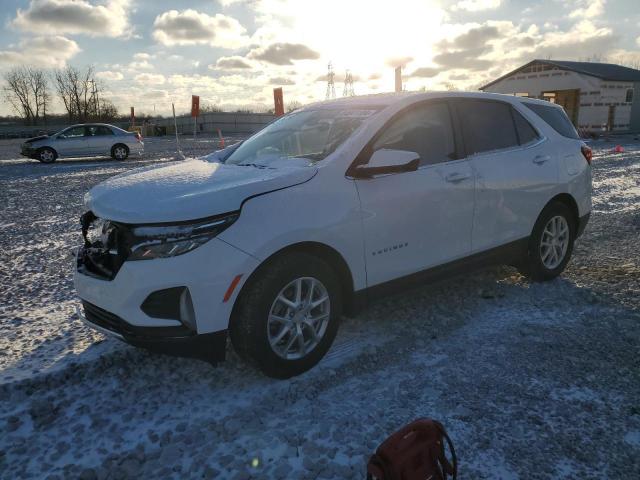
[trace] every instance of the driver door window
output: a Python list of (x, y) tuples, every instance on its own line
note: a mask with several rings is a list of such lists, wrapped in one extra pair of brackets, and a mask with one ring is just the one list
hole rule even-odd
[(386, 127), (384, 131), (374, 143), (372, 152), (383, 148), (416, 152), (420, 157), (420, 165), (430, 165), (449, 161), (457, 158), (451, 118), (448, 107), (446, 103), (438, 103), (417, 107), (405, 113)]
[(86, 136), (85, 135), (85, 128), (84, 126), (81, 126), (77, 127), (73, 127), (63, 132), (63, 134), (64, 138), (71, 139), (77, 138)]

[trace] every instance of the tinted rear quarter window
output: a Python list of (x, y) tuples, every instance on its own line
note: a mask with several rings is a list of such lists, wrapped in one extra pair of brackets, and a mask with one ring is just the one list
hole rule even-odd
[(538, 134), (528, 121), (516, 110), (512, 109), (513, 118), (516, 128), (518, 135), (520, 145), (526, 145), (535, 141), (539, 138)]
[(491, 151), (518, 146), (519, 144), (515, 128), (510, 105), (502, 102), (469, 100), (458, 102), (458, 112), (462, 122), (467, 153), (471, 154)]
[(563, 109), (555, 106), (549, 106), (524, 102), (522, 103), (524, 105), (539, 116), (557, 132), (564, 137), (575, 139), (579, 139), (579, 135)]

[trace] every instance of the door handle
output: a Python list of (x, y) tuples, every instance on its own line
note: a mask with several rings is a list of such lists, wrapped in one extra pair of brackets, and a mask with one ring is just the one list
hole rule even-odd
[(469, 176), (471, 175), (458, 172), (452, 172), (454, 173), (447, 174), (445, 177), (445, 181), (452, 183), (456, 183), (467, 179), (471, 177)]
[(550, 156), (546, 155), (537, 155), (532, 159), (533, 163), (538, 164), (542, 164), (550, 160)]

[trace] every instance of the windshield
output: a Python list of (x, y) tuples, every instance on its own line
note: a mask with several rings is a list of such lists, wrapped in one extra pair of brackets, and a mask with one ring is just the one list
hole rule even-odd
[(370, 109), (320, 109), (316, 110), (305, 110), (291, 113), (277, 120), (255, 135), (244, 142), (226, 159), (225, 163), (239, 165), (263, 164), (275, 159), (290, 158), (303, 158), (313, 161), (322, 160), (334, 151), (359, 127), (363, 120), (377, 111)]

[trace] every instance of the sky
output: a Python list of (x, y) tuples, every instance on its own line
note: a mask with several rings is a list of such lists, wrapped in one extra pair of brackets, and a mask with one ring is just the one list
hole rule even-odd
[[(283, 87), (285, 106), (295, 103), (305, 104), (325, 99), (328, 63), (333, 63), (337, 96), (342, 96), (347, 69), (352, 73), (356, 95), (393, 91), (393, 68), (402, 64), (406, 90), (473, 89), (533, 59), (595, 60), (632, 65), (640, 64), (640, 10), (636, 0), (544, 0), (538, 1), (500, 0), (172, 0), (0, 0), (0, 73), (23, 64), (55, 70), (69, 64), (82, 68), (93, 64), (105, 91), (104, 96), (112, 100), (123, 114), (133, 105), (138, 113), (170, 114), (172, 101), (179, 112), (188, 110), (192, 93), (201, 96), (201, 104), (217, 105), (225, 109), (264, 109), (273, 107), (273, 87)], [(12, 113), (4, 98), (0, 102), (0, 116)], [(63, 111), (56, 100), (52, 110)]]

